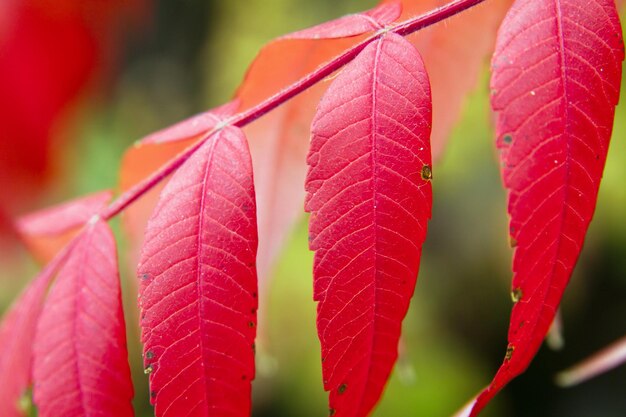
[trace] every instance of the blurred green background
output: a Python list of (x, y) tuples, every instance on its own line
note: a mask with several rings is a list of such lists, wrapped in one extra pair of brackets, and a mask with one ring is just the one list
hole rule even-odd
[[(486, 72), (469, 98), (461, 121), (454, 131), (447, 152), (434, 169), (434, 209), (416, 292), (405, 323), (401, 357), (374, 417), (449, 416), (487, 384), (504, 357), (508, 319), (511, 306), (509, 291), (511, 250), (508, 246), (505, 194), (500, 183), (488, 103), (488, 76)], [(100, 97), (82, 103), (80, 122), (72, 128), (75, 141), (64, 156), (64, 173), (52, 186), (46, 200), (53, 202), (117, 185), (117, 172), (124, 149), (142, 136), (230, 99), (249, 64), (261, 46), (275, 36), (373, 6), (376, 1), (338, 0), (209, 1), (205, 0), (158, 1), (154, 4), (153, 23), (140, 35), (120, 46), (125, 51), (114, 81)], [(626, 107), (620, 106), (598, 205), (578, 267), (563, 301), (565, 347), (557, 353), (544, 346), (527, 372), (502, 392), (483, 415), (488, 416), (618, 417), (626, 415), (626, 368), (617, 369), (575, 388), (561, 389), (552, 384), (554, 374), (626, 333), (626, 186)], [(322, 388), (311, 279), (312, 255), (307, 249), (306, 222), (300, 223), (276, 268), (269, 304), (268, 345), (257, 354), (258, 374), (254, 385), (255, 417), (317, 417), (327, 415), (326, 396)], [(0, 311), (5, 311), (11, 300), (37, 269), (24, 252), (14, 255), (24, 260), (0, 275)], [(152, 415), (147, 396), (147, 376), (143, 375), (137, 329), (131, 318), (128, 329), (139, 417)], [(134, 274), (124, 257), (124, 240), (119, 236), (123, 280), (134, 280)], [(134, 308), (135, 300), (127, 296), (127, 310)]]

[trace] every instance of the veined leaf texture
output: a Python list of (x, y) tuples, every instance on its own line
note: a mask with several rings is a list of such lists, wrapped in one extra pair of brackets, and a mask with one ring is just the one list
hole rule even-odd
[(508, 9), (498, 34), (492, 64), (491, 97), (504, 185), (508, 191), (511, 241), (514, 247), (512, 297), (514, 301), (505, 359), (491, 384), (462, 414), (476, 416), (501, 388), (526, 369), (542, 343), (580, 253), (595, 207), (619, 93), (624, 47), (614, 0), (490, 0), (405, 38), (393, 33), (395, 22), (431, 11), (435, 15), (463, 4), (474, 6), (480, 0), (384, 0), (376, 7), (277, 38), (264, 47), (251, 65), (233, 101), (145, 137), (127, 152), (122, 170), (122, 196), (106, 209), (111, 193), (101, 192), (22, 218), (17, 225), (23, 239), (42, 260), (53, 259), (11, 308), (0, 326), (0, 416), (20, 417), (26, 414), (18, 405), (32, 383), (35, 404), (41, 417), (97, 415), (133, 416), (130, 382), (115, 244), (107, 222), (122, 206), (134, 240), (146, 229), (138, 271), (144, 367), (157, 417), (249, 417), (259, 309), (275, 259), (303, 207), (310, 213), (309, 244), (315, 255), (313, 274), (324, 388), (329, 392), (329, 413), (336, 417), (366, 417), (380, 399), (397, 357), (401, 328), (415, 285), (432, 205), (432, 154), (437, 158), (488, 53), (492, 50), (496, 29)]
[(401, 36), (390, 34), (371, 44), (339, 74), (323, 97), (312, 125), (311, 149), (307, 158), (308, 165), (306, 210), (311, 212), (309, 231), (310, 248), (315, 251), (314, 272), (314, 297), (318, 304), (317, 326), (322, 348), (324, 387), (330, 394), (330, 414), (339, 417), (366, 416), (378, 400), (396, 359), (402, 320), (406, 313), (416, 282), (422, 246), (431, 209), (431, 159), (429, 141), (431, 126), (431, 99), (429, 82), (419, 53)]
[(256, 332), (257, 289), (255, 260), (257, 245), (255, 201), (251, 163), (246, 140), (241, 130), (229, 126), (210, 137), (202, 146), (175, 174), (164, 189), (148, 225), (138, 273), (141, 281), (140, 305), (145, 371), (150, 377), (151, 398), (157, 417), (225, 416), (248, 416), (250, 412), (250, 384), (255, 375), (254, 362), (254, 340)]
[(33, 394), (39, 417), (55, 417), (59, 416), (76, 417), (101, 415), (126, 417), (134, 415), (131, 403), (133, 392), (130, 374), (115, 245), (113, 235), (107, 224), (100, 219), (88, 224), (77, 240), (66, 260), (59, 270), (39, 318), (34, 344), (33, 375)]
[(504, 183), (509, 192), (510, 235), (515, 250), (513, 264), (512, 297), (515, 303), (511, 315), (506, 356), (492, 383), (478, 398), (472, 416), (476, 414), (503, 386), (526, 369), (545, 337), (580, 253), (588, 226), (593, 215), (612, 130), (614, 111), (619, 95), (624, 48), (620, 24), (614, 0), (541, 0), (531, 1), (517, 0), (509, 11), (501, 27), (492, 64), (492, 105), (496, 113), (496, 133)]

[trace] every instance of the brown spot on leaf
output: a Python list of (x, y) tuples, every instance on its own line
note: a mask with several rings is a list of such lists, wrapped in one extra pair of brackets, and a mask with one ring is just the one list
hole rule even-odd
[(432, 178), (432, 169), (430, 165), (427, 164), (423, 166), (421, 170), (421, 175), (422, 179), (426, 181), (430, 181)]
[(514, 352), (515, 348), (512, 344), (509, 344), (507, 347), (505, 355), (505, 360), (510, 361)]
[(347, 389), (347, 385), (344, 383), (345, 384), (341, 384), (338, 388), (338, 392), (339, 394), (343, 394), (346, 390)]

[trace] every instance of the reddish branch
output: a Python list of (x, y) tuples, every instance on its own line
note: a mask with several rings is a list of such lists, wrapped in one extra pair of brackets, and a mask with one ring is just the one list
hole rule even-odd
[(182, 165), (207, 139), (227, 125), (243, 127), (304, 91), (333, 73), (351, 61), (369, 44), (390, 32), (405, 36), (441, 21), (481, 3), (486, 0), (456, 0), (422, 15), (416, 16), (407, 20), (380, 30), (371, 36), (347, 50), (342, 54), (329, 61), (311, 73), (250, 109), (236, 115), (229, 119), (222, 125), (207, 132), (203, 137), (180, 153), (150, 176), (117, 198), (100, 216), (107, 221), (118, 214)]

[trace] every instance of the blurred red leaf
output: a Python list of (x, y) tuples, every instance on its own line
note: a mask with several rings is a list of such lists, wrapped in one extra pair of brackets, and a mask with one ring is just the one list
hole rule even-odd
[(27, 395), (27, 390), (31, 383), (31, 369), (34, 339), (37, 325), (47, 290), (56, 273), (65, 260), (72, 248), (68, 247), (66, 251), (58, 255), (29, 285), (4, 316), (0, 329), (0, 388), (0, 415), (4, 417), (22, 417), (26, 415), (26, 410), (21, 410), (19, 402), (23, 395)]
[(540, 0), (531, 2), (518, 0), (508, 13), (499, 32), (496, 50), (492, 62), (492, 106), (497, 113), (496, 126), (497, 144), (500, 154), (504, 183), (509, 192), (510, 234), (515, 247), (512, 289), (514, 304), (509, 329), (507, 354), (491, 385), (478, 397), (472, 416), (476, 415), (503, 386), (526, 369), (539, 348), (552, 321), (581, 250), (589, 222), (593, 215), (613, 125), (614, 108), (618, 101), (624, 52), (620, 23), (613, 0)]
[(314, 276), (314, 298), (319, 302), (317, 323), (322, 349), (324, 387), (330, 394), (331, 415), (338, 417), (366, 417), (378, 400), (397, 357), (401, 324), (413, 293), (432, 203), (429, 135), (431, 127), (431, 99), (428, 78), (419, 53), (401, 36), (390, 34), (367, 46), (353, 62), (347, 65), (333, 82), (320, 103), (313, 123), (311, 148), (307, 161), (310, 167), (306, 182), (306, 210), (311, 212), (310, 227), (310, 248), (315, 251)]
[(142, 281), (140, 301), (146, 373), (150, 374), (151, 398), (158, 417), (206, 416), (250, 416), (251, 381), (254, 377), (254, 341), (256, 330), (257, 289), (255, 263), (257, 241), (255, 203), (251, 161), (245, 137), (239, 128), (228, 127), (212, 136), (173, 176), (163, 191), (148, 225), (138, 273)]
[(23, 241), (36, 258), (43, 263), (50, 261), (68, 242), (77, 235), (82, 227), (95, 215), (105, 208), (113, 196), (109, 190), (91, 194), (71, 201), (20, 217), (17, 221), (17, 228)]
[(0, 128), (0, 187), (7, 197), (0, 204), (11, 215), (31, 205), (58, 167), (54, 163), (63, 138), (62, 130), (72, 117), (72, 109), (89, 85), (93, 85), (99, 75), (109, 72), (114, 56), (113, 41), (123, 20), (128, 24), (128, 15), (138, 15), (144, 12), (144, 0), (113, 0), (105, 2), (93, 0), (80, 1), (2, 0), (0, 11)]

